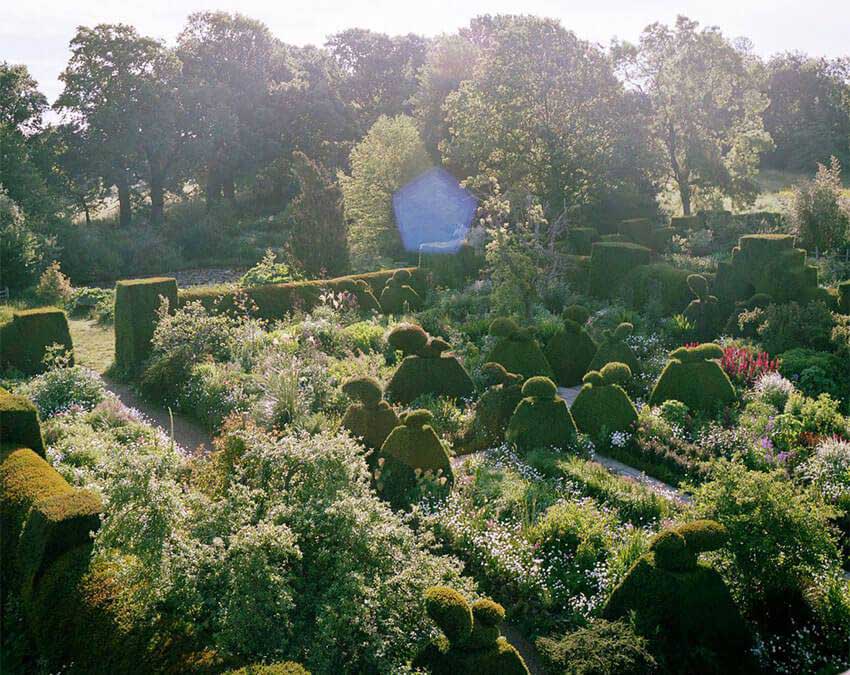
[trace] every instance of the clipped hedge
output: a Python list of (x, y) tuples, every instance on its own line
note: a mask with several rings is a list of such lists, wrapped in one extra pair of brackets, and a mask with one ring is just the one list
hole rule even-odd
[(499, 364), (488, 362), (482, 367), (489, 386), (475, 404), (473, 421), (470, 428), (469, 437), (464, 444), (469, 451), (477, 450), (496, 446), (504, 440), (504, 435), (512, 414), (522, 398), (521, 386), (522, 376), (514, 373), (509, 373)]
[(634, 375), (641, 371), (640, 364), (634, 352), (625, 340), (633, 332), (633, 324), (625, 322), (618, 325), (614, 331), (605, 331), (602, 341), (587, 370), (602, 370), (607, 363), (622, 363), (627, 365)]
[(115, 337), (115, 361), (118, 368), (129, 373), (137, 373), (151, 353), (151, 341), (156, 325), (156, 319), (162, 296), (168, 300), (171, 311), (177, 308), (178, 296), (177, 284), (175, 278), (156, 278), (117, 281), (116, 289), (114, 317)]
[(65, 312), (53, 307), (40, 308), (13, 312), (12, 319), (0, 327), (0, 369), (14, 368), (29, 376), (44, 371), (43, 360), (48, 348), (54, 344), (58, 344), (71, 354), (71, 365), (73, 365), (73, 345)]
[(650, 263), (652, 253), (650, 249), (638, 244), (626, 242), (609, 242), (601, 241), (593, 244), (590, 263), (589, 286), (589, 293), (594, 296), (604, 298), (611, 298), (618, 292), (627, 274), (636, 267)]
[(537, 376), (530, 379), (523, 385), (522, 392), (524, 397), (517, 406), (510, 420), (506, 433), (506, 441), (526, 451), (538, 448), (550, 448), (567, 449), (574, 443), (577, 432), (576, 426), (565, 400), (558, 397), (555, 385), (549, 378)]
[(850, 280), (839, 282), (838, 289), (838, 301), (839, 311), (845, 314), (850, 314)]
[(567, 387), (574, 386), (581, 381), (598, 349), (598, 346), (582, 325), (566, 317), (563, 322), (563, 327), (552, 336), (546, 346), (544, 354), (552, 369), (557, 383)]
[(519, 374), (525, 378), (529, 378), (539, 375), (549, 377), (555, 376), (551, 367), (533, 334), (529, 329), (521, 328), (510, 318), (501, 317), (492, 321), (489, 333), (498, 339), (487, 357), (487, 361), (500, 364), (509, 372)]
[[(386, 401), (382, 399), (383, 393), (378, 382), (372, 378), (358, 378), (347, 381), (343, 386), (343, 391), (357, 401), (349, 406), (340, 425), (348, 431), (355, 437), (361, 440), (368, 450), (378, 451), (394, 428), (398, 426), (400, 422), (395, 412)], [(374, 452), (369, 457), (370, 465), (374, 464), (375, 456)]]
[(620, 288), (620, 295), (627, 300), (632, 308), (645, 309), (651, 301), (658, 303), (658, 310), (663, 315), (671, 315), (682, 311), (691, 299), (691, 292), (687, 280), (689, 272), (674, 267), (666, 263), (654, 263), (647, 265), (642, 265), (633, 269), (626, 275)]
[(6, 444), (12, 444), (32, 449), (36, 453), (43, 457), (45, 452), (40, 426), (38, 411), (34, 404), (25, 397), (13, 394), (0, 387), (0, 440)]
[(626, 237), (631, 241), (637, 244), (651, 248), (653, 244), (653, 232), (655, 228), (653, 222), (647, 218), (634, 218), (621, 221), (618, 226), (619, 233)]
[[(241, 289), (217, 286), (209, 287), (198, 287), (182, 290), (178, 293), (178, 299), (181, 306), (189, 302), (199, 301), (209, 310), (227, 311), (235, 308), (237, 295), (245, 296), (256, 308), (255, 315), (260, 318), (272, 320), (281, 318), (286, 314), (298, 310), (308, 310), (320, 303), (320, 296), (329, 291), (337, 293), (349, 290), (351, 283), (361, 280), (367, 283), (375, 297), (380, 297), (386, 283), (398, 270), (391, 269), (322, 280), (312, 280), (252, 287)], [(421, 297), (427, 290), (425, 272), (417, 267), (404, 268), (412, 275), (408, 283)]]
[(576, 253), (583, 256), (590, 255), (593, 243), (599, 239), (599, 233), (595, 228), (589, 227), (574, 227), (569, 230), (567, 234), (567, 238), (570, 244)]

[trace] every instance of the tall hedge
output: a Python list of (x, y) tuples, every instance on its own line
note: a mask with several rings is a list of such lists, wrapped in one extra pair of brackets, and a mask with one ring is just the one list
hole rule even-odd
[(42, 457), (45, 453), (37, 408), (25, 397), (13, 394), (0, 387), (0, 441), (6, 444), (12, 444), (31, 449)]
[(115, 361), (118, 368), (131, 373), (138, 372), (151, 351), (151, 340), (156, 324), (156, 314), (161, 302), (161, 298), (167, 299), (172, 310), (176, 309), (178, 300), (177, 284), (175, 278), (152, 278), (148, 279), (124, 280), (116, 282), (115, 311)]
[(651, 255), (650, 249), (637, 244), (626, 242), (609, 242), (601, 241), (593, 244), (590, 263), (589, 291), (591, 295), (604, 298), (612, 298), (619, 289), (627, 274), (636, 267), (650, 263)]
[(0, 369), (14, 368), (28, 375), (35, 374), (44, 370), (43, 360), (48, 348), (54, 344), (58, 344), (71, 354), (71, 363), (73, 363), (73, 345), (65, 312), (52, 306), (14, 312), (10, 321), (0, 326)]

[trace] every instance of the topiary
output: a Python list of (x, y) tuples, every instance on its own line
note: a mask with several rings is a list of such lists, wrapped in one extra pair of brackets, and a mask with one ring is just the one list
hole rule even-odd
[(616, 241), (603, 241), (593, 243), (590, 264), (589, 287), (589, 293), (594, 296), (604, 298), (613, 297), (619, 290), (623, 281), (629, 272), (636, 267), (650, 263), (651, 255), (651, 250), (641, 245), (633, 243)]
[(356, 299), (359, 310), (369, 312), (373, 311), (377, 312), (381, 312), (381, 306), (378, 300), (375, 296), (369, 284), (364, 279), (350, 279), (339, 284), (338, 289), (349, 293)]
[(601, 372), (591, 371), (584, 377), (584, 385), (572, 405), (571, 411), (578, 430), (596, 439), (600, 439), (614, 431), (624, 431), (636, 424), (638, 417), (636, 408), (622, 386), (631, 376), (631, 371), (627, 365), (621, 363), (614, 362), (606, 364)]
[(672, 352), (650, 395), (650, 405), (657, 406), (668, 400), (682, 401), (692, 411), (711, 412), (722, 406), (733, 403), (736, 399), (735, 389), (728, 377), (716, 360), (722, 357), (724, 350), (714, 343), (706, 343), (695, 347), (680, 347)]
[(453, 481), (453, 475), (449, 458), (445, 448), (430, 424), (433, 420), (433, 414), (424, 408), (403, 414), (400, 418), (401, 424), (394, 429), (385, 440), (377, 457), (377, 469), (375, 473), (376, 486), (383, 497), (395, 508), (404, 508), (410, 505), (417, 482), (420, 476), (432, 477), (443, 489), (449, 489)]
[(489, 386), (476, 403), (469, 436), (464, 444), (469, 450), (474, 450), (492, 447), (503, 441), (505, 432), (512, 414), (522, 398), (521, 386), (522, 376), (518, 374), (508, 373), (501, 364), (489, 362), (482, 367), (482, 375)]
[(599, 347), (583, 327), (590, 314), (586, 308), (577, 305), (573, 305), (564, 311), (563, 327), (554, 334), (546, 346), (544, 354), (552, 369), (557, 382), (563, 386), (573, 386), (581, 381)]
[(633, 331), (633, 324), (626, 322), (619, 324), (614, 331), (604, 331), (603, 340), (588, 367), (589, 370), (600, 370), (608, 363), (617, 362), (626, 364), (634, 375), (640, 373), (640, 364), (635, 354), (625, 340)]
[(0, 437), (3, 443), (11, 444), (30, 449), (44, 458), (45, 452), (38, 411), (34, 404), (25, 397), (13, 394), (0, 387)]
[(746, 673), (752, 665), (747, 656), (751, 641), (747, 627), (722, 578), (716, 571), (698, 562), (700, 552), (718, 549), (724, 541), (725, 529), (714, 521), (696, 521), (660, 533), (653, 541), (648, 552), (639, 558), (608, 598), (602, 610), (603, 617), (609, 620), (630, 619), (636, 631), (650, 640), (652, 651), (670, 672), (704, 672), (707, 663), (720, 672)]
[(412, 664), (414, 668), (425, 670), (433, 675), (476, 675), (486, 673), (502, 675), (528, 675), (528, 670), (519, 652), (501, 636), (498, 626), (504, 620), (505, 612), (502, 606), (488, 599), (477, 600), (471, 607), (460, 593), (446, 587), (434, 587), (426, 590), (425, 597), (428, 614), (444, 633), (418, 654)]
[(129, 373), (136, 373), (150, 356), (152, 339), (162, 298), (168, 301), (169, 311), (175, 312), (178, 301), (177, 284), (175, 278), (153, 278), (149, 279), (123, 280), (116, 283), (114, 328), (115, 326), (115, 362), (119, 369)]
[(519, 328), (513, 320), (505, 318), (497, 318), (491, 324), (489, 333), (498, 339), (487, 357), (487, 361), (501, 364), (509, 372), (520, 374), (526, 379), (540, 374), (549, 377), (555, 376), (550, 365), (540, 348), (531, 331)]
[(408, 310), (415, 310), (420, 308), (422, 304), (421, 297), (408, 283), (411, 279), (411, 273), (405, 269), (398, 269), (387, 282), (381, 293), (380, 304), (384, 314), (401, 314)]
[(45, 370), (44, 358), (52, 345), (58, 344), (71, 356), (68, 365), (74, 364), (73, 345), (65, 312), (53, 307), (40, 308), (13, 312), (11, 320), (0, 326), (0, 369), (13, 368), (27, 375), (39, 373)]
[(522, 389), (523, 398), (514, 411), (509, 422), (505, 437), (508, 442), (526, 450), (551, 447), (565, 449), (571, 446), (576, 436), (576, 426), (566, 402), (557, 396), (556, 385), (548, 378), (538, 376), (527, 380)]
[(343, 386), (343, 392), (357, 401), (349, 406), (341, 423), (342, 427), (361, 440), (368, 449), (373, 451), (368, 457), (370, 467), (374, 469), (375, 455), (394, 428), (399, 425), (399, 420), (395, 412), (387, 402), (382, 399), (382, 391), (378, 381), (370, 377), (349, 379)]
[(430, 337), (421, 327), (413, 324), (401, 324), (392, 330), (388, 337), (388, 343), (406, 353), (405, 357), (390, 379), (386, 389), (386, 396), (390, 400), (404, 404), (409, 404), (423, 394), (429, 394), (454, 398), (468, 398), (475, 392), (474, 385), (469, 375), (454, 355), (446, 353), (450, 346), (447, 342), (439, 338)]
[(839, 311), (844, 314), (850, 314), (850, 280), (846, 280), (838, 283), (838, 303)]
[(695, 327), (695, 334), (698, 340), (704, 341), (712, 339), (721, 331), (723, 318), (717, 298), (709, 293), (708, 281), (702, 275), (692, 274), (687, 277), (688, 285), (697, 299), (692, 300), (685, 310), (684, 315)]

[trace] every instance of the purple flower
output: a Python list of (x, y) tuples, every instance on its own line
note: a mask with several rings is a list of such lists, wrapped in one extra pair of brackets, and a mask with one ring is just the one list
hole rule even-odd
[(773, 449), (773, 444), (770, 438), (766, 437), (762, 437), (760, 440), (760, 444), (763, 449), (768, 451)]

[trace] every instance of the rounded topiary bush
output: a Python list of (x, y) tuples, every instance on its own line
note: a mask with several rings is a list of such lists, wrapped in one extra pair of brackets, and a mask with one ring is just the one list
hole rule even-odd
[(401, 351), (405, 356), (412, 355), (418, 355), (427, 344), (429, 340), (428, 334), (421, 326), (410, 323), (402, 323), (395, 326), (387, 335), (387, 341), (390, 346), (397, 350)]
[(391, 278), (387, 280), (386, 284), (381, 293), (380, 304), (384, 314), (401, 314), (408, 310), (415, 310), (422, 306), (421, 296), (407, 283), (412, 279), (409, 270), (401, 269), (395, 272)]
[(69, 365), (74, 365), (73, 346), (65, 311), (52, 307), (40, 308), (13, 312), (11, 320), (0, 326), (0, 369), (12, 368), (28, 375), (39, 373), (45, 370), (44, 358), (47, 354), (48, 348), (57, 343), (70, 355)]
[[(373, 451), (379, 450), (388, 436), (399, 423), (396, 413), (388, 403), (382, 399), (382, 393), (380, 385), (376, 379), (368, 377), (350, 379), (343, 386), (343, 391), (357, 401), (348, 407), (341, 423), (342, 427), (346, 429), (355, 437), (361, 440), (366, 447)], [(376, 458), (374, 451), (368, 458), (370, 466), (373, 470)]]
[(376, 405), (382, 399), (382, 390), (379, 382), (374, 377), (361, 377), (350, 379), (344, 383), (342, 388), (344, 393), (350, 397), (366, 405)]
[(482, 367), (482, 375), (489, 386), (475, 404), (473, 421), (470, 426), (470, 431), (464, 445), (470, 451), (493, 447), (504, 440), (505, 431), (514, 410), (523, 396), (520, 384), (522, 380), (522, 375), (507, 372), (501, 364), (489, 362)]
[(576, 436), (576, 426), (566, 402), (558, 397), (555, 384), (546, 377), (533, 377), (523, 385), (522, 393), (524, 397), (517, 406), (512, 415), (505, 436), (507, 441), (524, 450), (530, 450), (536, 448), (552, 448), (567, 449), (574, 443)]
[(736, 399), (735, 389), (728, 377), (715, 359), (722, 357), (723, 351), (717, 344), (708, 343), (693, 347), (682, 347), (671, 352), (670, 357), (651, 393), (650, 404), (656, 406), (670, 399), (680, 401), (693, 411), (711, 412), (722, 406), (733, 403)]
[(0, 387), (0, 438), (4, 444), (15, 445), (19, 447), (28, 448), (43, 457), (45, 452), (38, 411), (35, 405), (25, 397), (13, 394)]
[(603, 340), (588, 367), (589, 370), (600, 370), (608, 363), (617, 362), (626, 364), (634, 375), (640, 372), (640, 364), (634, 352), (625, 340), (633, 332), (633, 324), (623, 321), (614, 331), (605, 333)]
[(540, 374), (549, 377), (554, 375), (550, 365), (531, 331), (517, 327), (516, 323), (510, 319), (496, 319), (491, 323), (490, 334), (499, 338), (487, 357), (487, 361), (501, 364), (509, 372), (521, 374), (526, 379)]
[(657, 566), (666, 570), (678, 572), (694, 569), (697, 563), (697, 552), (688, 547), (685, 537), (676, 530), (667, 530), (660, 533), (651, 543), (650, 550), (654, 552)]
[(694, 324), (694, 331), (698, 340), (709, 340), (715, 337), (723, 326), (723, 317), (718, 300), (715, 296), (709, 294), (709, 285), (707, 280), (703, 275), (692, 274), (687, 277), (688, 285), (695, 297), (686, 308), (684, 314), (689, 321)]
[(556, 381), (563, 386), (573, 386), (580, 382), (598, 350), (598, 346), (584, 328), (589, 312), (583, 307), (575, 305), (564, 311), (563, 327), (552, 336), (545, 348), (544, 355), (552, 368)]
[(431, 587), (425, 591), (425, 604), (428, 615), (440, 628), (449, 640), (453, 642), (465, 640), (471, 635), (473, 624), (473, 616), (470, 606), (462, 594), (455, 590), (447, 587)]
[(637, 422), (638, 416), (635, 406), (622, 386), (631, 376), (631, 371), (626, 364), (614, 362), (606, 364), (601, 372), (591, 371), (584, 377), (584, 385), (572, 405), (571, 412), (578, 429), (596, 439), (600, 439), (613, 431), (624, 431), (631, 428)]

